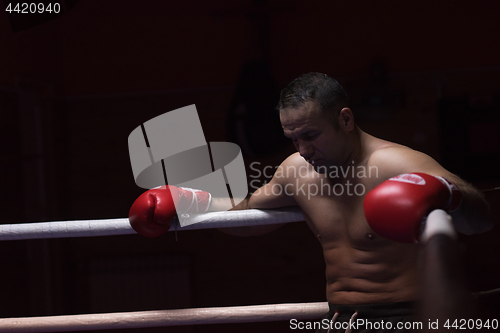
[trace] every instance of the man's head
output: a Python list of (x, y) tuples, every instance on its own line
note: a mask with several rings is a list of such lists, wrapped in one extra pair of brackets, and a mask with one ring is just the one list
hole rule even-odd
[(315, 73), (309, 73), (298, 78), (288, 85), (282, 92), (279, 106), (281, 123), (286, 137), (291, 139), (301, 156), (319, 171), (320, 166), (329, 167), (350, 164), (356, 145), (356, 128), (351, 110), (347, 106), (347, 95), (337, 81), (323, 74)]
[(316, 102), (321, 112), (332, 125), (338, 130), (338, 116), (341, 109), (348, 107), (349, 99), (346, 93), (339, 83), (334, 79), (325, 74), (312, 72), (300, 76), (294, 80), (286, 87), (281, 91), (279, 103), (277, 108), (280, 112), (286, 109), (296, 109), (308, 101)]

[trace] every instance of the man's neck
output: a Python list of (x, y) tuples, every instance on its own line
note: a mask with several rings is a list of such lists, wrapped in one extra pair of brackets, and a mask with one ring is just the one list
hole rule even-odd
[(365, 157), (365, 153), (364, 148), (366, 140), (366, 135), (357, 125), (355, 129), (350, 135), (351, 137), (351, 142), (352, 148), (351, 153), (348, 160), (346, 161), (347, 165), (353, 165), (351, 164), (357, 165), (361, 164)]

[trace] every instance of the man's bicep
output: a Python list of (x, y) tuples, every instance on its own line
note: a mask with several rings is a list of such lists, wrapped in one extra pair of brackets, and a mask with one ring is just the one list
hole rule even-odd
[(489, 208), (483, 194), (473, 186), (447, 170), (436, 161), (427, 155), (407, 148), (398, 148), (380, 152), (373, 161), (377, 164), (380, 171), (380, 177), (374, 185), (378, 185), (387, 179), (405, 173), (414, 173), (412, 172), (424, 173), (435, 176), (443, 177), (452, 182), (460, 189), (462, 201), (459, 208), (451, 213), (455, 227), (460, 232), (464, 234), (471, 234), (483, 232), (491, 229), (492, 225)]
[(251, 208), (257, 208), (268, 209), (292, 206), (296, 205), (295, 199), (288, 189), (287, 185), (280, 181), (277, 181), (275, 176), (270, 182), (260, 188), (250, 196), (248, 207)]
[(301, 168), (305, 161), (298, 153), (294, 153), (284, 160), (277, 169), (271, 181), (260, 188), (251, 195), (249, 202), (249, 208), (255, 208), (270, 209), (283, 207), (296, 206), (297, 204), (294, 197), (294, 186), (297, 182), (297, 177), (294, 171)]

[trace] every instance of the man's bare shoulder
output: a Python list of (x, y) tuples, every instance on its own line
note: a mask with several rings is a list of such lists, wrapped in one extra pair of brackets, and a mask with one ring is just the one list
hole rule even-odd
[(378, 169), (380, 178), (385, 179), (404, 173), (415, 172), (423, 172), (436, 175), (443, 175), (443, 172), (446, 172), (435, 160), (426, 154), (402, 145), (390, 143), (377, 149), (373, 150), (368, 158), (367, 163), (368, 166), (376, 167)]
[(291, 182), (296, 180), (300, 174), (300, 178), (308, 178), (308, 175), (314, 172), (314, 170), (308, 162), (297, 152), (292, 154), (283, 161), (279, 166), (276, 171), (273, 179), (274, 181), (283, 185)]
[(286, 158), (280, 165), (280, 167), (284, 167), (291, 166), (298, 167), (306, 165), (308, 165), (307, 161), (302, 157), (300, 155), (297, 151)]
[(394, 143), (388, 143), (379, 147), (378, 147), (371, 152), (368, 159), (368, 165), (377, 165), (381, 166), (387, 164), (392, 164), (398, 160), (403, 159), (409, 155), (413, 155), (416, 151), (408, 147)]

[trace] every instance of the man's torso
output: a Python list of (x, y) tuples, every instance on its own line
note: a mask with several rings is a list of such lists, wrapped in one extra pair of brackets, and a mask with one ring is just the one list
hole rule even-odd
[[(384, 239), (376, 235), (367, 224), (363, 209), (363, 200), (366, 193), (382, 182), (376, 165), (370, 165), (369, 153), (361, 163), (328, 169), (328, 176), (316, 173), (309, 165), (308, 172), (303, 172), (297, 177), (288, 177), (293, 187), (293, 197), (303, 211), (307, 223), (322, 245), (326, 266), (327, 298), (330, 303), (341, 304), (360, 304), (416, 300), (418, 294), (416, 262), (417, 256), (417, 246), (413, 244), (399, 244)], [(384, 141), (373, 138), (372, 151), (390, 146)], [(292, 157), (294, 165), (299, 168), (308, 166), (306, 161), (297, 155)]]

